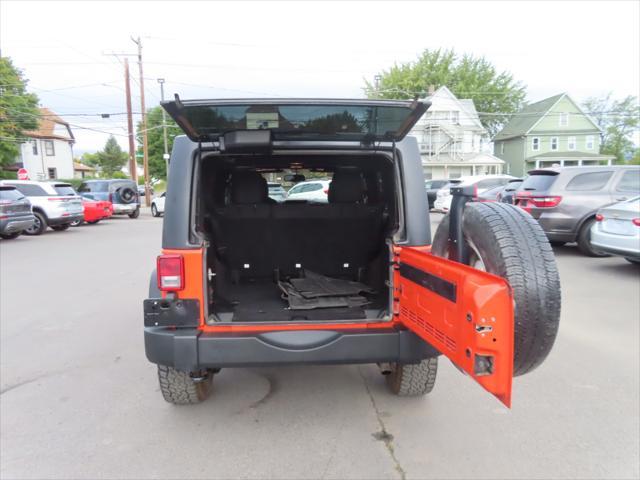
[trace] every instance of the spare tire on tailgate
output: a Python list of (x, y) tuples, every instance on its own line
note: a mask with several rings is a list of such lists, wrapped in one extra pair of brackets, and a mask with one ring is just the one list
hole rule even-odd
[[(514, 206), (502, 203), (480, 203), (470, 202), (465, 207), (463, 217), (463, 234), (470, 248), (470, 265), (474, 267), (505, 278), (512, 287), (514, 298), (514, 376), (525, 374), (540, 365), (550, 352), (558, 331), (561, 302), (560, 281), (553, 251), (542, 228), (529, 214)], [(439, 226), (433, 240), (432, 253), (437, 256), (448, 258), (449, 218), (447, 213)]]
[(122, 202), (122, 203), (127, 204), (131, 203), (136, 199), (136, 195), (137, 195), (136, 191), (130, 187), (119, 187), (116, 191), (119, 195)]

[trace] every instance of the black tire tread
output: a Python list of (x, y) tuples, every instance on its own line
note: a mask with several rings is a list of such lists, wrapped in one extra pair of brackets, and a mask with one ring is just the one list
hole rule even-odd
[(392, 392), (399, 396), (421, 396), (430, 393), (434, 388), (437, 375), (438, 358), (434, 357), (422, 360), (419, 364), (396, 364), (393, 372), (386, 376), (387, 384)]
[(178, 405), (185, 405), (201, 403), (209, 396), (211, 390), (212, 380), (212, 376), (208, 375), (206, 379), (196, 383), (187, 372), (179, 371), (172, 367), (162, 365), (158, 365), (158, 376), (160, 389), (165, 400), (170, 403)]
[[(466, 205), (463, 220), (463, 231), (476, 239), (475, 244), (484, 260), (487, 271), (503, 277), (510, 283), (515, 300), (514, 351), (514, 376), (528, 373), (542, 363), (552, 348), (559, 326), (561, 300), (560, 279), (553, 252), (546, 235), (535, 219), (518, 207), (502, 203), (474, 203)], [(432, 250), (438, 256), (448, 256), (448, 215), (442, 221), (434, 239)], [(495, 265), (487, 265), (486, 257), (495, 259)]]

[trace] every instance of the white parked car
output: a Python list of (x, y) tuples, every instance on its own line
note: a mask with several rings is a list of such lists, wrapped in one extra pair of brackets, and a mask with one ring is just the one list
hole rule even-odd
[(165, 207), (165, 200), (166, 192), (163, 192), (160, 196), (156, 197), (152, 200), (151, 207), (151, 212), (154, 217), (158, 217), (164, 213)]
[(640, 196), (599, 209), (596, 217), (596, 221), (593, 225), (590, 232), (590, 242), (593, 247), (602, 252), (625, 257), (631, 263), (640, 264)]
[(35, 221), (34, 225), (23, 232), (28, 235), (39, 235), (45, 232), (48, 227), (60, 231), (68, 229), (74, 221), (84, 221), (84, 209), (81, 198), (75, 191), (71, 185), (67, 183), (53, 181), (49, 182), (25, 180), (2, 180), (0, 185), (8, 185), (14, 187), (31, 202)]
[(295, 200), (304, 200), (313, 202), (326, 203), (328, 202), (328, 196), (329, 186), (331, 182), (330, 180), (315, 180), (313, 181), (307, 181), (299, 183), (294, 186), (288, 191), (286, 201)]
[[(481, 175), (479, 176), (468, 176), (459, 178), (456, 186), (464, 187), (469, 186), (476, 186), (476, 194), (481, 194), (488, 190), (496, 187), (505, 185), (515, 177), (508, 175)], [(444, 185), (446, 186), (438, 190), (434, 204), (434, 211), (448, 212), (451, 207), (452, 196), (450, 192), (451, 185)]]

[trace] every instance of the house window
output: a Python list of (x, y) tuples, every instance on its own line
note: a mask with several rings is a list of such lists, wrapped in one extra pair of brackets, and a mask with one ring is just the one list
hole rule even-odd
[(501, 155), (504, 154), (504, 142), (501, 142), (500, 147)]
[(552, 152), (553, 151), (559, 150), (558, 149), (559, 140), (558, 137), (551, 137), (550, 142)]
[(569, 124), (569, 113), (565, 112), (559, 114), (559, 126), (568, 126)]
[(455, 124), (459, 123), (459, 112), (457, 111), (451, 111), (450, 114), (452, 123), (456, 123)]
[(49, 156), (54, 156), (55, 154), (54, 145), (53, 141), (49, 140), (45, 140), (44, 142), (43, 140), (46, 155)]
[(568, 142), (567, 146), (568, 150), (573, 151), (571, 150), (576, 150), (576, 137), (574, 136), (570, 137), (568, 137)]
[(38, 147), (37, 140), (33, 140), (31, 141), (32, 147), (32, 154), (34, 155), (38, 155)]
[(57, 177), (57, 173), (56, 168), (48, 168), (47, 171), (48, 179), (56, 179)]
[(586, 149), (589, 150), (593, 150), (594, 148), (594, 146), (595, 140), (593, 135), (590, 135), (586, 137)]
[(533, 137), (532, 140), (532, 150), (535, 151), (539, 151), (540, 149), (540, 139), (537, 137)]

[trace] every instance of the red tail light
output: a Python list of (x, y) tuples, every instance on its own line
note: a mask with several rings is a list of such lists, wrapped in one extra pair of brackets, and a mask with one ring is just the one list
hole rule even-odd
[(634, 218), (632, 221), (632, 223), (636, 226), (640, 227), (640, 218)]
[(604, 220), (604, 216), (600, 214), (596, 214), (595, 219), (598, 223), (599, 222)]
[(329, 189), (327, 188), (323, 190), (324, 194), (328, 194), (329, 193)]
[(158, 288), (163, 291), (178, 291), (184, 289), (184, 261), (182, 255), (161, 255), (157, 257), (157, 280)]
[(528, 198), (529, 202), (534, 206), (540, 208), (550, 208), (555, 207), (561, 202), (562, 198), (561, 196), (554, 196), (538, 197), (532, 196)]

